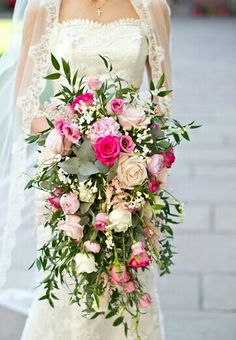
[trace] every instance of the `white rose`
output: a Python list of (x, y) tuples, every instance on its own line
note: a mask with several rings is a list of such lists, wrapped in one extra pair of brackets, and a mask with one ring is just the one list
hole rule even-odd
[(109, 219), (111, 228), (115, 231), (118, 232), (125, 232), (132, 224), (132, 217), (131, 213), (127, 210), (123, 208), (117, 208), (119, 209), (114, 209), (109, 215)]
[(85, 254), (80, 253), (75, 256), (76, 267), (77, 273), (91, 273), (97, 271), (96, 266), (96, 264), (94, 256), (91, 254)]
[(102, 295), (98, 297), (99, 305), (99, 307), (97, 304), (95, 300), (94, 301), (93, 306), (92, 306), (95, 311), (99, 313), (104, 312), (106, 312), (108, 310), (109, 300), (110, 300), (109, 296), (105, 295)]

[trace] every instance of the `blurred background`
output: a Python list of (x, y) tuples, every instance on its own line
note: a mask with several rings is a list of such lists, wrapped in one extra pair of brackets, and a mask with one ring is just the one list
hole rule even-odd
[[(174, 107), (174, 117), (182, 122), (188, 122), (195, 120), (204, 126), (193, 133), (192, 143), (186, 143), (181, 146), (177, 155), (177, 161), (170, 179), (170, 184), (177, 196), (185, 202), (186, 216), (184, 224), (175, 228), (175, 242), (177, 254), (175, 258), (175, 264), (171, 275), (160, 279), (158, 283), (165, 318), (166, 340), (236, 340), (236, 150), (236, 90), (236, 0), (171, 0), (170, 4), (172, 9), (172, 46), (175, 102)], [(26, 316), (0, 307), (0, 340), (19, 340)], [(4, 51), (7, 45), (11, 11), (15, 1), (0, 0), (0, 54)]]

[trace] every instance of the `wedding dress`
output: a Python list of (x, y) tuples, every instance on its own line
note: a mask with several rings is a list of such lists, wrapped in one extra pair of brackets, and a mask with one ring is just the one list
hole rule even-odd
[[(113, 66), (113, 72), (136, 86), (141, 87), (144, 71), (149, 49), (147, 34), (147, 27), (138, 19), (122, 19), (109, 23), (104, 24), (86, 19), (69, 20), (57, 24), (57, 33), (52, 50), (58, 58), (63, 57), (69, 61), (73, 69), (79, 69), (79, 76), (98, 76), (103, 80), (108, 79), (109, 75), (102, 60), (98, 55), (109, 56)], [(93, 320), (88, 320), (81, 316), (81, 308), (76, 305), (70, 305), (66, 288), (61, 287), (58, 295), (60, 300), (55, 302), (55, 308), (50, 307), (47, 301), (37, 301), (42, 292), (38, 289), (38, 295), (31, 308), (22, 336), (21, 340), (125, 340), (123, 326), (113, 327), (111, 319), (106, 320), (100, 317)], [(157, 271), (155, 267), (144, 275), (144, 283), (148, 292), (153, 296), (153, 306), (141, 317), (140, 332), (143, 340), (164, 340), (159, 301), (157, 290)], [(43, 213), (43, 202), (40, 200), (38, 210), (39, 214), (38, 223), (38, 247), (47, 239), (47, 231), (42, 227)], [(128, 340), (135, 340), (136, 336), (132, 332), (132, 323), (131, 321)], [(54, 91), (60, 83), (55, 82)]]

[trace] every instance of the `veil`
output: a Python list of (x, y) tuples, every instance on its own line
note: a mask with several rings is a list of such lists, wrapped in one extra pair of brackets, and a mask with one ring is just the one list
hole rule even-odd
[[(31, 173), (37, 161), (37, 153), (33, 146), (28, 147), (24, 139), (30, 132), (32, 120), (37, 117), (41, 104), (46, 100), (50, 100), (47, 82), (44, 78), (50, 66), (50, 59), (51, 47), (55, 38), (59, 16), (61, 0), (17, 0), (14, 12), (10, 45), (9, 49), (0, 59), (0, 151), (0, 304), (23, 312), (27, 312), (34, 297), (37, 277), (35, 269), (27, 270), (36, 257), (37, 247), (36, 241), (37, 225), (36, 220), (37, 198), (33, 191), (25, 191), (24, 188), (27, 182), (27, 174)], [(133, 6), (147, 30), (149, 45), (149, 57), (147, 66), (148, 76), (156, 82), (164, 72), (166, 76), (166, 87), (171, 88), (171, 73), (169, 47), (169, 8), (165, 0), (130, 0)], [(169, 111), (171, 108), (171, 98), (164, 97), (162, 103)]]

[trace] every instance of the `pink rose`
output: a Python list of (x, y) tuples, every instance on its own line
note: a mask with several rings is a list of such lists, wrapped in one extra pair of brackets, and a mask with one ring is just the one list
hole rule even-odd
[(159, 187), (160, 183), (158, 181), (150, 179), (148, 182), (148, 192), (153, 193), (155, 193)]
[(53, 129), (49, 134), (46, 139), (45, 145), (46, 149), (47, 149), (56, 155), (58, 154), (62, 154), (69, 151), (71, 147), (71, 143), (64, 138), (64, 137), (59, 134), (58, 133), (56, 129)]
[(116, 136), (120, 136), (120, 130), (119, 132), (120, 126), (113, 118), (109, 117), (105, 117), (92, 124), (89, 131), (88, 137), (93, 145), (95, 143), (99, 137), (104, 137), (110, 135)]
[(172, 147), (169, 151), (162, 153), (162, 155), (164, 159), (164, 163), (167, 168), (171, 168), (173, 163), (175, 162), (175, 157), (174, 150)]
[(77, 195), (71, 192), (72, 193), (66, 194), (65, 194), (61, 197), (60, 202), (61, 207), (65, 214), (69, 214), (71, 215), (75, 214), (78, 210), (80, 206), (80, 202)]
[(62, 189), (56, 188), (58, 189), (54, 189), (51, 195), (49, 196), (48, 201), (55, 209), (59, 210), (61, 209), (60, 200), (60, 199), (64, 192)]
[(164, 166), (164, 157), (162, 155), (158, 154), (153, 154), (155, 155), (152, 155), (150, 160), (149, 160), (147, 165), (147, 169), (150, 174), (154, 176), (158, 176), (163, 168)]
[(106, 213), (98, 213), (96, 217), (96, 218), (94, 226), (95, 229), (101, 231), (105, 231), (107, 226), (107, 222), (108, 216)]
[(120, 146), (119, 138), (116, 136), (109, 135), (111, 136), (107, 136), (99, 138), (94, 146), (95, 155), (96, 159), (106, 166), (110, 166), (114, 165), (115, 161), (119, 157), (121, 149)]
[(146, 267), (150, 265), (151, 263), (151, 257), (147, 254), (146, 249), (145, 243), (141, 242), (136, 242), (132, 247), (132, 252), (131, 257), (128, 263), (130, 267), (135, 269), (137, 268)]
[(144, 252), (146, 251), (146, 246), (144, 242), (135, 242), (137, 243), (133, 244), (131, 248), (132, 248), (132, 253), (134, 256), (139, 255)]
[(128, 153), (130, 153), (134, 151), (136, 145), (135, 144), (130, 136), (124, 135), (122, 137), (121, 135), (120, 141), (120, 145), (122, 150)]
[(124, 283), (122, 287), (125, 292), (128, 293), (132, 293), (137, 290), (137, 284), (133, 281), (129, 281), (125, 283)]
[(125, 129), (129, 131), (133, 127), (140, 128), (144, 128), (148, 126), (146, 125), (149, 125), (151, 121), (149, 117), (147, 117), (145, 112), (141, 109), (133, 107), (128, 107), (130, 108), (125, 109), (122, 114), (121, 113), (118, 117), (120, 125)]
[(64, 135), (67, 139), (67, 140), (74, 144), (78, 142), (81, 136), (81, 134), (78, 126), (75, 124), (66, 123), (65, 125), (64, 123), (63, 130)]
[(126, 271), (126, 269), (125, 265), (116, 265), (114, 264), (111, 268), (109, 273), (111, 278), (111, 281), (116, 284), (118, 285), (123, 284), (129, 281), (130, 280), (130, 276), (129, 272)]
[(124, 101), (121, 99), (115, 98), (110, 101), (110, 108), (111, 112), (115, 115), (119, 115), (123, 112), (124, 106)]
[(95, 91), (100, 89), (102, 85), (102, 81), (97, 77), (91, 77), (89, 78), (88, 78), (87, 82), (86, 82), (88, 86), (91, 90)]
[(60, 222), (58, 225), (58, 229), (64, 231), (64, 234), (69, 237), (77, 241), (75, 242), (80, 243), (82, 239), (83, 235), (83, 228), (80, 224), (80, 217), (75, 215), (67, 215), (66, 217), (66, 221), (64, 222)]
[(149, 293), (145, 293), (140, 297), (138, 298), (138, 302), (141, 308), (148, 308), (152, 303), (152, 298)]
[(95, 242), (86, 241), (84, 244), (85, 249), (89, 252), (95, 253), (99, 253), (101, 249), (101, 247), (99, 243)]
[(54, 125), (56, 129), (58, 134), (62, 136), (64, 136), (64, 132), (63, 130), (65, 125), (69, 123), (63, 118), (60, 118), (56, 120), (54, 124)]
[(73, 111), (81, 111), (81, 104), (83, 104), (88, 107), (92, 105), (94, 100), (94, 98), (93, 94), (88, 92), (88, 93), (83, 94), (76, 97), (70, 106)]

